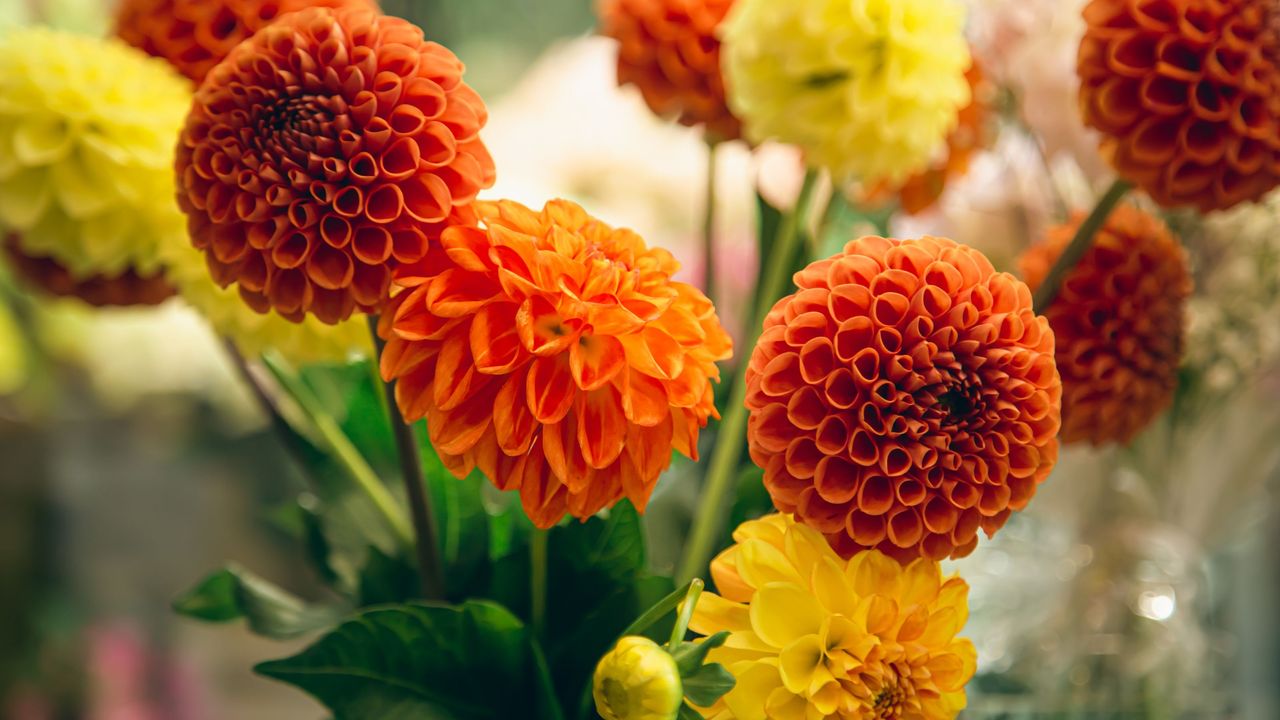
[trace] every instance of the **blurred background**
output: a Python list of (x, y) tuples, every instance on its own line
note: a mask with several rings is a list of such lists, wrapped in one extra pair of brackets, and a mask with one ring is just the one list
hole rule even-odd
[[(276, 508), (299, 492), (301, 480), (203, 321), (177, 300), (146, 310), (91, 310), (72, 301), (35, 300), (9, 276), (0, 276), (0, 719), (178, 720), (319, 718), (319, 708), (294, 689), (253, 676), (251, 665), (292, 651), (240, 628), (200, 625), (170, 613), (169, 602), (212, 568), (232, 560), (304, 597), (317, 591)], [(1280, 531), (1274, 492), (1280, 431), (1280, 224), (1274, 202), (1206, 220), (1173, 217), (1193, 253), (1200, 289), (1192, 309), (1186, 393), (1162, 424), (1126, 451), (1068, 453), (1029, 511), (970, 558), (955, 564), (974, 586), (968, 633), (980, 647), (980, 673), (971, 693), (971, 716), (1028, 716), (1059, 709), (1120, 707), (1135, 693), (1164, 717), (1280, 718)], [(500, 172), (492, 194), (534, 204), (563, 195), (675, 252), (690, 282), (702, 278), (701, 217), (707, 155), (699, 133), (654, 119), (633, 89), (616, 89), (613, 42), (591, 35), (595, 20), (588, 0), (382, 0), (385, 11), (411, 19), (468, 63), (467, 79), (487, 100), (492, 116), (485, 135)], [(991, 79), (998, 118), (966, 174), (922, 214), (846, 218), (849, 237), (885, 221), (898, 234), (942, 234), (979, 246), (1003, 269), (1065, 208), (1085, 204), (1107, 178), (1092, 139), (1075, 119), (1072, 67), (1078, 31), (1078, 0), (972, 0), (971, 36)], [(737, 328), (755, 272), (756, 183), (773, 204), (786, 206), (800, 182), (799, 160), (784, 148), (729, 146), (718, 152), (717, 299), (726, 327)], [(110, 0), (0, 0), (0, 27), (37, 22), (94, 34), (110, 29)], [(695, 490), (679, 464), (663, 482), (650, 513), (654, 564), (670, 563)]]

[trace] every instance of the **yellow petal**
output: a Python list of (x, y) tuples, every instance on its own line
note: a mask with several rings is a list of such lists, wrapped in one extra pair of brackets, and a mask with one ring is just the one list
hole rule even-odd
[(19, 161), (26, 165), (32, 166), (49, 165), (64, 157), (71, 145), (73, 132), (64, 120), (56, 117), (30, 117), (16, 127), (12, 140), (12, 150)]
[(763, 540), (750, 539), (739, 544), (736, 564), (740, 576), (749, 585), (759, 589), (769, 583), (777, 582), (792, 583), (798, 585), (807, 585), (786, 556), (779, 548)]
[(727, 600), (713, 593), (704, 593), (700, 597), (696, 606), (689, 626), (694, 632), (704, 635), (711, 635), (721, 631), (735, 632), (750, 629), (749, 611), (746, 605)]
[(4, 181), (0, 181), (0, 226), (21, 231), (26, 230), (33, 226), (49, 206), (52, 196), (46, 171), (41, 168), (28, 168), (14, 174)]
[(780, 687), (781, 681), (777, 667), (764, 662), (752, 664), (746, 668), (734, 667), (733, 671), (736, 681), (734, 688), (724, 696), (725, 703), (736, 720), (766, 720), (765, 707), (766, 701), (774, 691)]
[(901, 579), (901, 591), (900, 602), (905, 605), (930, 603), (936, 599), (941, 583), (940, 565), (935, 561), (920, 558), (912, 562), (903, 573)]
[(918, 642), (927, 647), (943, 647), (953, 639), (960, 628), (959, 614), (954, 607), (944, 607), (931, 614), (928, 619), (927, 628), (920, 637)]
[(858, 613), (865, 618), (865, 625), (868, 633), (881, 637), (886, 637), (896, 623), (899, 614), (898, 603), (892, 598), (882, 595), (872, 595), (862, 601)]
[(770, 583), (759, 589), (750, 607), (751, 627), (762, 640), (779, 649), (786, 647), (802, 636), (818, 634), (825, 613), (812, 595), (797, 585), (788, 583)]
[(811, 582), (815, 596), (822, 605), (830, 612), (850, 616), (855, 614), (858, 599), (839, 562), (833, 558), (824, 558), (812, 567)]
[(779, 687), (772, 692), (765, 702), (765, 710), (770, 720), (806, 720), (810, 706), (805, 698), (791, 693), (784, 687)]
[(791, 563), (801, 577), (809, 577), (814, 566), (825, 558), (835, 559), (836, 557), (825, 537), (812, 528), (798, 524), (793, 524), (789, 529), (784, 538), (784, 550)]
[(823, 667), (824, 648), (817, 635), (808, 635), (798, 639), (783, 649), (779, 656), (779, 669), (784, 686), (792, 692), (798, 694), (806, 692), (814, 682), (817, 671)]
[(889, 595), (895, 594), (897, 583), (901, 573), (901, 567), (895, 560), (875, 550), (867, 550), (857, 554), (850, 560), (846, 573), (852, 582), (856, 593), (862, 598), (878, 593)]

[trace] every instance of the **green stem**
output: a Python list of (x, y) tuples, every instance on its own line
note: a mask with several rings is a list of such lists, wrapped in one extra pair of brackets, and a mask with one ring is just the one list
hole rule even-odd
[(304, 442), (287, 421), (276, 397), (277, 388), (268, 388), (269, 381), (254, 370), (247, 359), (231, 339), (224, 339), (223, 344), (233, 367), (268, 419), (273, 430), (289, 455), (305, 474), (312, 475), (311, 467), (304, 457)]
[[(446, 597), (436, 523), (430, 497), (427, 492), (420, 453), (412, 427), (403, 417), (396, 402), (394, 383), (384, 381), (383, 386), (388, 416), (396, 444), (412, 523), (423, 595), (427, 600), (442, 600)], [(376, 360), (380, 361), (385, 345), (377, 331), (378, 317), (370, 314), (368, 321), (376, 352)]]
[[(740, 355), (732, 381), (732, 391), (716, 437), (717, 441), (709, 463), (706, 480), (685, 552), (676, 575), (677, 582), (686, 582), (701, 573), (711, 559), (717, 534), (725, 511), (725, 501), (742, 453), (747, 421), (745, 376), (749, 363), (749, 351)], [(806, 176), (795, 207), (784, 219), (767, 258), (761, 258), (763, 277), (758, 288), (757, 302), (743, 347), (752, 349), (762, 330), (762, 323), (767, 313), (783, 294), (791, 267), (791, 261), (801, 237), (800, 227), (809, 207), (818, 174), (811, 170)]]
[(704, 212), (702, 229), (703, 237), (704, 263), (704, 291), (706, 296), (714, 301), (716, 296), (715, 222), (716, 194), (716, 165), (718, 144), (709, 140), (708, 145)]
[(549, 530), (535, 529), (530, 537), (531, 607), (531, 618), (535, 636), (541, 638), (545, 632), (546, 616)]
[(1067, 274), (1077, 265), (1091, 246), (1096, 235), (1125, 194), (1131, 189), (1132, 185), (1123, 179), (1117, 179), (1100, 199), (1078, 229), (1070, 242), (1055, 262), (1033, 295), (1034, 309), (1037, 314), (1043, 314), (1053, 302), (1059, 292)]
[(354, 445), (306, 384), (290, 370), (282, 358), (270, 351), (263, 354), (263, 360), (277, 381), (305, 414), (316, 431), (353, 482), (366, 496), (377, 511), (383, 516), (397, 541), (407, 546), (412, 544), (413, 533), (396, 500)]
[(694, 609), (705, 586), (704, 582), (698, 578), (694, 578), (690, 582), (678, 617), (672, 631), (668, 647), (673, 650), (683, 641), (693, 614)]

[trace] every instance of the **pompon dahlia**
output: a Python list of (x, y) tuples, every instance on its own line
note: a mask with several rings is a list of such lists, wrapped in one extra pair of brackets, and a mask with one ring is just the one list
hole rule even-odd
[(877, 548), (903, 561), (919, 556), (937, 559), (967, 555), (976, 545), (979, 527), (991, 535), (1003, 525), (1012, 511), (1024, 508), (1057, 460), (1061, 385), (1053, 357), (1054, 339), (1047, 320), (1034, 314), (1028, 286), (1006, 273), (996, 273), (982, 253), (941, 237), (905, 240), (866, 237), (848, 242), (843, 251), (796, 273), (797, 292), (779, 301), (767, 316), (747, 371), (748, 441), (752, 459), (765, 470), (764, 482), (777, 508), (827, 535), (835, 550), (846, 557), (863, 548)]
[[(1128, 442), (1172, 402), (1184, 345), (1185, 306), (1193, 285), (1185, 252), (1161, 220), (1128, 204), (1115, 209), (1080, 262), (1066, 276), (1059, 294), (1046, 313), (1056, 339), (1056, 360), (1062, 379), (1062, 441), (1068, 443), (1084, 441), (1097, 445)], [(1039, 286), (1084, 219), (1078, 212), (1070, 223), (1049, 229), (1046, 240), (1028, 250), (1020, 261), (1023, 276), (1033, 289)]]
[(716, 362), (731, 355), (731, 342), (705, 295), (690, 285), (670, 279), (679, 266), (667, 251), (647, 247), (634, 232), (609, 228), (569, 201), (556, 200), (537, 212), (513, 202), (478, 202), (479, 224), (451, 226), (420, 262), (399, 268), (396, 283), (406, 288), (392, 300), (378, 330), (388, 342), (380, 363), (384, 379), (396, 379), (397, 404), (408, 421), (426, 417), (433, 446), (453, 473), (462, 478), (477, 465), (500, 490), (518, 489), (526, 512), (538, 527), (551, 527), (567, 513), (583, 519), (627, 496), (641, 512), (674, 449), (696, 459), (698, 430), (714, 415), (711, 381), (720, 379)]
[(19, 248), (16, 236), (10, 236), (3, 244), (9, 266), (22, 281), (40, 291), (58, 297), (74, 297), (92, 306), (139, 306), (156, 305), (173, 296), (175, 291), (162, 273), (142, 275), (129, 268), (118, 275), (92, 275), (80, 278), (75, 278), (65, 266), (52, 258), (29, 255)]
[(800, 147), (810, 166), (827, 169), (839, 179), (853, 174), (870, 186), (885, 181), (896, 183), (924, 167), (956, 123), (957, 111), (970, 100), (964, 74), (970, 63), (969, 49), (963, 34), (964, 8), (957, 0), (738, 0), (724, 23), (722, 54), (730, 107), (743, 122), (745, 136), (753, 142), (776, 140)]
[(123, 0), (116, 9), (115, 32), (121, 39), (153, 56), (167, 60), (181, 73), (197, 83), (238, 44), (281, 15), (311, 7), (348, 7), (376, 9), (375, 0)]
[(1273, 0), (1092, 0), (1083, 11), (1087, 27), (1079, 52), (1080, 103), (1085, 123), (1103, 132), (1102, 151), (1121, 176), (1137, 184), (1162, 206), (1193, 206), (1205, 212), (1257, 199), (1280, 182), (1280, 6)]
[(43, 29), (12, 29), (0, 35), (0, 234), (17, 236), (16, 244), (24, 255), (55, 259), (75, 280), (133, 272), (149, 277), (159, 270), (158, 249), (174, 215), (170, 166), (174, 138), (190, 98), (189, 84), (164, 63), (115, 40), (103, 40)]
[(633, 84), (639, 89), (649, 107), (659, 116), (675, 118), (685, 126), (704, 126), (708, 136), (715, 140), (734, 140), (740, 136), (740, 123), (727, 107), (720, 65), (720, 41), (717, 35), (720, 24), (735, 0), (600, 0), (598, 7), (602, 33), (619, 41), (617, 72), (619, 84)]
[(938, 562), (919, 558), (905, 567), (877, 550), (865, 550), (846, 560), (836, 556), (820, 534), (785, 515), (771, 515), (741, 524), (734, 532), (735, 543), (713, 561), (711, 569), (718, 594), (705, 592), (694, 609), (690, 629), (707, 636), (726, 630), (731, 634), (724, 646), (710, 650), (707, 661), (723, 663), (737, 679), (735, 687), (703, 715), (714, 720), (756, 720), (766, 718), (802, 718), (951, 720), (966, 706), (965, 686), (976, 670), (976, 652), (971, 641), (956, 636), (968, 618), (968, 586), (958, 575), (943, 579)]
[(282, 17), (239, 46), (206, 77), (197, 94), (178, 145), (179, 204), (188, 215), (192, 242), (205, 253), (215, 280), (225, 287), (235, 282), (243, 299), (260, 312), (274, 311), (295, 322), (309, 314), (333, 324), (356, 312), (379, 312), (388, 299), (392, 271), (397, 265), (419, 261), (454, 209), (468, 203), (495, 179), (492, 159), (478, 135), (488, 116), (482, 99), (462, 81), (463, 65), (448, 49), (423, 39), (422, 31), (406, 21), (359, 10), (308, 9)]

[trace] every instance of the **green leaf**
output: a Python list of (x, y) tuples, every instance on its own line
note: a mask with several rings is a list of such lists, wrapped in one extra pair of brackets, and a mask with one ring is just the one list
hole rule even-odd
[(367, 559), (360, 573), (358, 591), (359, 605), (363, 607), (404, 602), (419, 597), (421, 591), (417, 568), (413, 565), (411, 560), (399, 555), (389, 555), (375, 546), (369, 546)]
[(682, 677), (691, 677), (699, 671), (705, 661), (707, 653), (711, 650), (724, 644), (729, 636), (729, 631), (722, 631), (706, 638), (700, 642), (683, 642), (670, 651), (676, 662)]
[(683, 703), (679, 709), (677, 720), (704, 720), (702, 714), (686, 703)]
[(194, 588), (173, 601), (173, 609), (180, 614), (196, 619), (220, 623), (245, 618), (250, 630), (260, 635), (280, 639), (294, 637), (331, 625), (342, 615), (343, 608), (309, 604), (263, 579), (241, 568), (230, 566), (207, 577)]
[(460, 600), (481, 595), (488, 579), (490, 560), (490, 517), (484, 505), (484, 493), (488, 482), (477, 470), (461, 481), (446, 469), (427, 439), (423, 422), (416, 425), (425, 480), (435, 509), (438, 541), (447, 580), (447, 589), (450, 599)]
[(693, 675), (683, 679), (683, 685), (685, 697), (694, 704), (701, 707), (709, 707), (725, 694), (732, 690), (736, 683), (735, 677), (719, 662), (701, 666)]
[(553, 697), (533, 639), (521, 622), (503, 607), (490, 602), (470, 601), (457, 607), (417, 603), (369, 610), (348, 621), (293, 658), (263, 663), (254, 668), (259, 674), (294, 685), (312, 695), (342, 720), (482, 720), (531, 716), (536, 720), (562, 720), (562, 714)]

